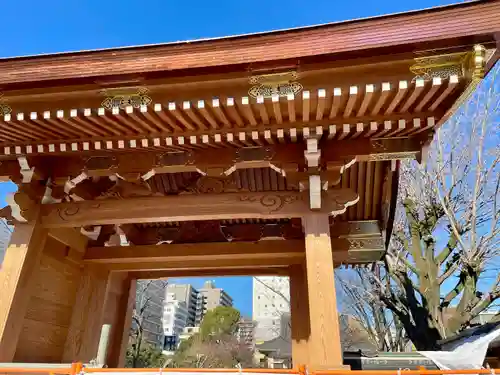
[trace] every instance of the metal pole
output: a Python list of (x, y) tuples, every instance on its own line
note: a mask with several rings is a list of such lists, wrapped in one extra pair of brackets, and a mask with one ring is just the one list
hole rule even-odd
[(100, 337), (97, 354), (96, 361), (99, 366), (104, 366), (106, 361), (108, 346), (111, 327), (111, 325), (109, 324), (104, 324), (102, 327)]

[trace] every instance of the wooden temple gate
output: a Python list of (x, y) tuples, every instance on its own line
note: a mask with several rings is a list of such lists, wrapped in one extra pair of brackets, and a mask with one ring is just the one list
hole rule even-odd
[(0, 60), (0, 106), (0, 175), (17, 183), (18, 190), (1, 213), (16, 227), (0, 273), (0, 362), (53, 362), (90, 361), (96, 354), (100, 326), (112, 324), (108, 365), (122, 365), (135, 297), (136, 278), (223, 275), (289, 275), (291, 281), (293, 362), (317, 368), (338, 368), (342, 365), (333, 268), (338, 266), (371, 264), (381, 258), (387, 246), (395, 210), (400, 159), (423, 159), (433, 132), (463, 102), (498, 58), (494, 34), (500, 30), (500, 2), (484, 1), (398, 15), (279, 32), (204, 41)]

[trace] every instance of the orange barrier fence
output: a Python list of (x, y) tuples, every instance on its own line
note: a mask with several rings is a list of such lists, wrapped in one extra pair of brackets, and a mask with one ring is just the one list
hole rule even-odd
[[(260, 374), (307, 375), (308, 373), (305, 366), (300, 366), (299, 369), (237, 369), (185, 368), (108, 368), (85, 367), (82, 363), (74, 363), (66, 366), (64, 365), (47, 365), (39, 367), (31, 367), (24, 363), (25, 367), (15, 364), (11, 367), (6, 364), (1, 364), (0, 369), (0, 374), (36, 374), (59, 375), (79, 375), (97, 373), (105, 373), (143, 374), (182, 373), (180, 374), (193, 373), (207, 374), (212, 373), (233, 374)], [(428, 370), (424, 369), (418, 370), (340, 370), (319, 370), (310, 372), (309, 375), (466, 375), (479, 374), (484, 375), (500, 375), (500, 369), (472, 369), (450, 370)]]

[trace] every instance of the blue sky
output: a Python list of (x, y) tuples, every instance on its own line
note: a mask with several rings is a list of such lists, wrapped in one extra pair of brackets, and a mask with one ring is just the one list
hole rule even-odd
[[(307, 1), (299, 0), (256, 2), (222, 0), (211, 2), (195, 0), (191, 1), (163, 0), (138, 1), (56, 0), (41, 1), (27, 0), (2, 0), (2, 11), (0, 57), (6, 57), (114, 47), (213, 37), (272, 30), (353, 19), (412, 10), (454, 3), (459, 1), (429, 0), (382, 0), (378, 1), (368, 0), (341, 1), (337, 0), (323, 0)], [(215, 278), (217, 286), (224, 288), (234, 298), (236, 306), (246, 315), (251, 315), (251, 279), (247, 277)], [(5, 206), (5, 195), (16, 187), (9, 183), (0, 183), (0, 202)], [(203, 279), (189, 279), (182, 282), (191, 282), (199, 288), (203, 283)]]

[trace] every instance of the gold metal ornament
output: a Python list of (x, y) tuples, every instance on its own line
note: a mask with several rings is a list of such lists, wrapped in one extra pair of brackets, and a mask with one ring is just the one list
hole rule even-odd
[(253, 76), (249, 78), (249, 83), (253, 85), (248, 92), (251, 97), (255, 98), (259, 97), (270, 98), (277, 94), (280, 97), (287, 97), (290, 93), (294, 95), (302, 91), (303, 87), (299, 82), (295, 82), (299, 75), (294, 71), (287, 72), (268, 74)]
[(453, 75), (460, 77), (464, 76), (466, 72), (466, 68), (469, 55), (468, 53), (454, 53), (450, 54), (446, 54), (414, 58), (415, 64), (410, 67), (410, 71), (415, 74), (414, 80), (418, 79), (431, 80), (438, 77), (446, 79)]
[(106, 89), (101, 91), (102, 94), (106, 96), (106, 97), (101, 104), (103, 108), (110, 110), (114, 108), (124, 109), (129, 106), (132, 106), (134, 108), (139, 108), (142, 106), (147, 106), (152, 103), (152, 99), (147, 94), (149, 89), (141, 87), (139, 88), (135, 87), (130, 88), (124, 88)]
[(0, 93), (0, 115), (4, 115), (4, 116), (9, 114), (12, 112), (12, 108), (6, 104), (5, 103), (5, 99), (2, 98), (4, 94)]
[(437, 77), (445, 80), (454, 75), (471, 79), (473, 81), (481, 80), (484, 76), (485, 72), (486, 56), (486, 50), (484, 46), (477, 44), (471, 52), (465, 52), (427, 56), (415, 57), (415, 63), (410, 67), (410, 71), (415, 74), (414, 80), (418, 79), (431, 80)]

